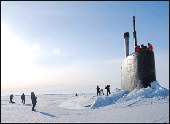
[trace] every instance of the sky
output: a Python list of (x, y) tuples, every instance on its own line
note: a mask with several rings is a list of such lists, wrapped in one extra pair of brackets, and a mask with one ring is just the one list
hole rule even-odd
[(136, 27), (138, 43), (140, 45), (142, 44), (147, 45), (148, 42), (152, 43), (155, 55), (156, 79), (165, 87), (169, 87), (169, 1), (149, 1), (151, 2), (143, 1), (134, 2), (102, 1), (36, 1), (2, 1), (1, 4), (1, 85), (1, 89), (7, 91), (15, 89), (32, 90), (45, 90), (49, 89), (60, 93), (68, 91), (87, 92), (96, 92), (96, 84), (104, 88), (105, 85), (110, 84), (112, 88), (121, 88), (121, 66), (122, 62), (125, 57), (124, 41), (123, 36), (125, 32), (130, 32), (130, 53), (134, 52), (133, 43), (133, 15), (136, 19)]

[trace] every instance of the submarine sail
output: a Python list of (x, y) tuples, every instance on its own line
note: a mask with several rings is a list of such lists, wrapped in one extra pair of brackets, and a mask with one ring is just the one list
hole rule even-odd
[[(149, 86), (151, 82), (156, 80), (155, 60), (154, 55), (153, 48), (148, 48), (147, 46), (141, 45), (141, 49), (137, 44), (137, 41), (135, 27), (135, 18), (133, 15), (133, 26), (134, 30), (133, 34), (134, 38), (134, 42), (135, 52), (131, 53), (133, 54), (129, 54), (129, 52), (127, 52), (129, 49), (129, 44), (127, 43), (125, 43), (129, 41), (127, 40), (129, 36), (128, 32), (124, 33), (125, 45), (127, 45), (128, 44), (128, 46), (125, 46), (126, 50), (125, 58), (126, 57), (123, 61), (121, 68), (121, 89), (127, 90), (130, 91), (134, 90), (135, 88), (139, 89), (141, 88), (145, 88)], [(151, 45), (150, 43), (147, 44)]]

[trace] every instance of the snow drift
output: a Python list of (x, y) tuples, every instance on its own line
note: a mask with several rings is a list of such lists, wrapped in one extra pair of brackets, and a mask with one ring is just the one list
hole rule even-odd
[(100, 107), (103, 107), (108, 105), (113, 104), (117, 102), (120, 103), (118, 102), (126, 101), (134, 99), (140, 100), (142, 98), (146, 98), (163, 97), (169, 97), (169, 90), (165, 88), (160, 86), (160, 85), (157, 81), (153, 81), (151, 84), (151, 87), (144, 88), (140, 89), (134, 89), (134, 90), (130, 92), (124, 90), (118, 89), (114, 89), (116, 90), (112, 92), (110, 96), (101, 96), (97, 97), (95, 101), (92, 103), (91, 107), (92, 109)]

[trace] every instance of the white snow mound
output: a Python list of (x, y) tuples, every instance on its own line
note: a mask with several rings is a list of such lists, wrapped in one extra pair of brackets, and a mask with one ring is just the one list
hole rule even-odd
[(157, 81), (153, 81), (151, 84), (151, 87), (144, 88), (140, 89), (134, 89), (134, 90), (130, 92), (124, 90), (118, 89), (114, 89), (116, 90), (109, 95), (111, 96), (101, 96), (97, 97), (95, 101), (92, 103), (91, 107), (92, 109), (100, 107), (103, 107), (111, 104), (115, 104), (117, 101), (117, 103), (119, 102), (131, 100), (135, 99), (140, 100), (142, 98), (150, 98), (159, 97), (163, 98), (165, 97), (169, 97), (169, 90), (163, 87), (161, 87)]

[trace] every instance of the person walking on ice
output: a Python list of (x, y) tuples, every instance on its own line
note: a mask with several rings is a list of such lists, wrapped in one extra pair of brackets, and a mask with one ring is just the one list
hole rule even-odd
[(14, 97), (12, 93), (10, 96), (10, 100), (9, 103), (16, 103), (12, 101), (13, 97)]
[(104, 88), (107, 89), (107, 97), (109, 93), (110, 95), (110, 85), (108, 85)]
[(37, 111), (33, 108), (35, 108), (37, 102), (37, 98), (34, 93), (35, 92), (31, 92), (31, 98), (33, 106), (32, 107), (32, 111)]
[(100, 89), (98, 85), (97, 86), (96, 90), (97, 88), (97, 96), (100, 95)]
[(24, 92), (21, 96), (22, 103), (25, 104), (25, 97)]

